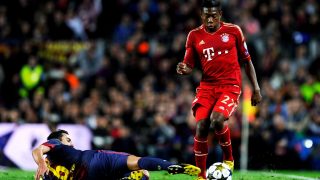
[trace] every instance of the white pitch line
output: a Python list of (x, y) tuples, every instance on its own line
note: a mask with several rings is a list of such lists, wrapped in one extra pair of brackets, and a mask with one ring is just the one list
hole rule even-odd
[(303, 180), (320, 180), (319, 178), (314, 178), (306, 177), (295, 175), (290, 175), (278, 173), (274, 173), (270, 172), (271, 173), (264, 173), (262, 174), (270, 175), (278, 177), (286, 177), (294, 179)]

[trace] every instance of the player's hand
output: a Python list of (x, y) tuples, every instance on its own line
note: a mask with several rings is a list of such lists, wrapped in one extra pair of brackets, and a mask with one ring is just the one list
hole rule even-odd
[(262, 99), (262, 94), (261, 96), (260, 90), (255, 90), (252, 95), (251, 100), (251, 105), (254, 106), (255, 106), (260, 103)]
[(177, 64), (177, 68), (176, 69), (177, 73), (182, 75), (186, 74), (190, 74), (192, 71), (192, 69), (191, 68), (187, 66), (188, 65), (182, 62), (181, 62)]
[(42, 177), (42, 179), (45, 174), (48, 175), (49, 171), (48, 166), (47, 168), (46, 163), (42, 162), (44, 163), (40, 163), (39, 165), (36, 173), (35, 180), (40, 180), (41, 176)]

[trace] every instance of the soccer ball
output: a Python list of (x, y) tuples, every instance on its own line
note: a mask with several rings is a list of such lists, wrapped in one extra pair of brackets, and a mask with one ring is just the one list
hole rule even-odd
[(232, 172), (228, 165), (224, 164), (226, 163), (219, 162), (217, 162), (210, 166), (206, 173), (207, 180), (232, 180)]

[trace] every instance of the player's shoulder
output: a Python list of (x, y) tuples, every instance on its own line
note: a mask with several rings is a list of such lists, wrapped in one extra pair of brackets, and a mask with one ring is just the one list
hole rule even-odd
[(61, 145), (63, 143), (58, 139), (51, 139), (46, 142), (48, 143), (57, 145)]
[(237, 25), (232, 23), (222, 22), (222, 25), (225, 30), (228, 30), (238, 32), (240, 31), (241, 33), (241, 29), (240, 26)]
[(192, 33), (192, 35), (202, 32), (200, 31), (203, 31), (203, 27), (204, 29), (203, 25), (200, 26), (195, 28), (189, 31), (189, 37)]
[(57, 146), (62, 145), (61, 141), (57, 139), (51, 139), (46, 142), (41, 145), (43, 145), (49, 147), (51, 149)]

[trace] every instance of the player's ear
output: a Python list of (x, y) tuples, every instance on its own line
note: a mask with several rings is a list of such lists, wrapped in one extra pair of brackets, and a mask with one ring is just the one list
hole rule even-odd
[(202, 18), (203, 14), (203, 8), (201, 8), (199, 12), (199, 14)]

